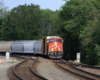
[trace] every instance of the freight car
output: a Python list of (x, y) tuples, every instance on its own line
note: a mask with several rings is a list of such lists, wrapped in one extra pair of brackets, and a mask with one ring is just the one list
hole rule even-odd
[(0, 44), (0, 52), (4, 52), (9, 51), (11, 53), (24, 53), (35, 54), (33, 55), (38, 54), (46, 55), (51, 58), (61, 58), (63, 54), (63, 39), (61, 37), (55, 36), (48, 36), (40, 40), (30, 40), (26, 41), (28, 40), (16, 41), (1, 41)]

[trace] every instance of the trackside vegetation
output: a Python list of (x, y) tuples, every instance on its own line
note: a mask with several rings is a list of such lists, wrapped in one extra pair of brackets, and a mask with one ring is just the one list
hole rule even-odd
[(85, 64), (94, 65), (99, 65), (100, 63), (100, 0), (73, 0), (67, 1), (65, 0), (65, 3), (62, 7), (61, 5), (61, 9), (54, 11), (53, 11), (49, 9), (41, 9), (39, 5), (32, 4), (28, 5), (27, 4), (23, 5), (19, 5), (10, 10), (7, 9), (7, 7), (2, 7), (3, 3), (3, 1), (0, 2), (0, 7), (1, 5), (0, 12), (0, 41), (22, 40), (34, 40), (41, 39), (46, 36), (59, 36), (63, 38), (64, 40), (64, 53), (63, 58), (67, 60), (75, 60), (76, 58), (76, 53), (79, 52), (81, 53), (81, 62)]

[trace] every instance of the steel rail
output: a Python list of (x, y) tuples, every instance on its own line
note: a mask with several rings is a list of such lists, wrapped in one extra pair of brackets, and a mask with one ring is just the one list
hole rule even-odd
[(61, 60), (63, 63), (68, 65), (73, 68), (83, 72), (91, 75), (96, 77), (100, 78), (100, 75), (99, 75), (92, 73), (85, 71), (75, 67), (69, 63), (67, 61), (67, 63), (62, 60)]
[(30, 68), (31, 72), (35, 74), (37, 76), (44, 80), (49, 80), (47, 79), (42, 76), (38, 74), (34, 71), (33, 71), (32, 67), (36, 62), (38, 58), (37, 57), (31, 65)]
[(95, 80), (95, 79), (84, 76), (76, 73), (64, 68), (63, 67), (59, 65), (53, 60), (55, 64), (64, 70), (73, 74), (83, 78), (86, 79), (91, 80)]
[(69, 64), (69, 66), (73, 68), (83, 72), (89, 74), (93, 76), (99, 77), (100, 79), (100, 75), (99, 75), (92, 73), (79, 69)]
[[(98, 66), (90, 65), (79, 63), (67, 62), (69, 61), (64, 62), (65, 60), (64, 61), (62, 60), (64, 59), (60, 59), (61, 63), (63, 61), (64, 63), (65, 65), (65, 63), (69, 63), (71, 65), (75, 66), (79, 66), (83, 67), (96, 69), (100, 69), (100, 67)], [(60, 63), (59, 61), (58, 63)]]
[(21, 80), (26, 80), (20, 76), (16, 73), (15, 68), (19, 65), (29, 60), (24, 60), (26, 61), (23, 61), (20, 63), (14, 66), (13, 71), (13, 72), (18, 79)]
[(96, 69), (100, 69), (100, 67), (91, 65), (83, 64), (82, 64), (70, 63), (70, 65), (77, 66), (79, 66), (89, 68)]
[(75, 67), (69, 63), (67, 63), (62, 60), (62, 62), (63, 62), (73, 68), (83, 72), (89, 74), (93, 76), (99, 77), (100, 79), (100, 75), (99, 75), (92, 73), (85, 71)]
[[(17, 65), (14, 66), (13, 71), (13, 72), (18, 79), (21, 80), (25, 80), (25, 79), (18, 75), (15, 70), (16, 68), (16, 67), (25, 62), (29, 60), (25, 60), (23, 61), (22, 62), (17, 64)], [(31, 58), (30, 59), (35, 61), (35, 59)], [(31, 66), (33, 64), (32, 62)], [(25, 56), (25, 58), (26, 58), (26, 57)], [(28, 59), (29, 59), (29, 58), (28, 57)]]

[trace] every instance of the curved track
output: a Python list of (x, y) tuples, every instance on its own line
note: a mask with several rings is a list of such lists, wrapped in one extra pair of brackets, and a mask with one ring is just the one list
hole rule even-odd
[(16, 65), (13, 69), (14, 74), (16, 75), (18, 79), (23, 80), (47, 80), (47, 79), (39, 75), (33, 71), (32, 66), (35, 66), (33, 64), (37, 61), (34, 59), (30, 58), (28, 59), (27, 59), (24, 61)]
[(87, 68), (97, 69), (100, 70), (100, 67), (91, 65), (83, 64), (74, 63), (70, 63), (70, 65), (78, 67), (76, 66), (79, 66)]
[(100, 80), (100, 75), (97, 75), (83, 70), (77, 68), (71, 65), (66, 61), (60, 60), (53, 60), (56, 64), (58, 66), (69, 73), (79, 78), (85, 80), (83, 79), (88, 80)]

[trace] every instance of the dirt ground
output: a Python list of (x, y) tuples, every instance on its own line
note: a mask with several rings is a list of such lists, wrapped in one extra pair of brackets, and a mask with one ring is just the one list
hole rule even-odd
[(6, 60), (6, 57), (5, 56), (1, 56), (0, 54), (0, 80), (9, 80), (7, 76), (7, 71), (10, 67), (15, 65), (19, 63), (21, 61), (17, 61), (17, 58), (11, 57), (10, 56), (10, 61)]
[[(50, 80), (80, 80), (76, 78), (71, 75), (70, 75), (56, 67), (55, 66), (55, 65), (52, 61), (52, 60), (40, 57), (39, 56), (39, 60), (38, 63), (36, 67), (37, 72), (44, 77)], [(6, 60), (6, 57), (5, 56), (1, 56), (0, 54), (0, 80), (9, 80), (7, 74), (7, 70), (11, 67), (17, 64), (23, 60), (19, 61), (17, 58), (11, 57), (10, 56), (10, 61)], [(99, 70), (98, 70), (87, 68), (78, 67), (81, 69), (85, 70), (89, 72), (94, 72), (96, 74), (100, 75), (99, 71), (100, 72)]]

